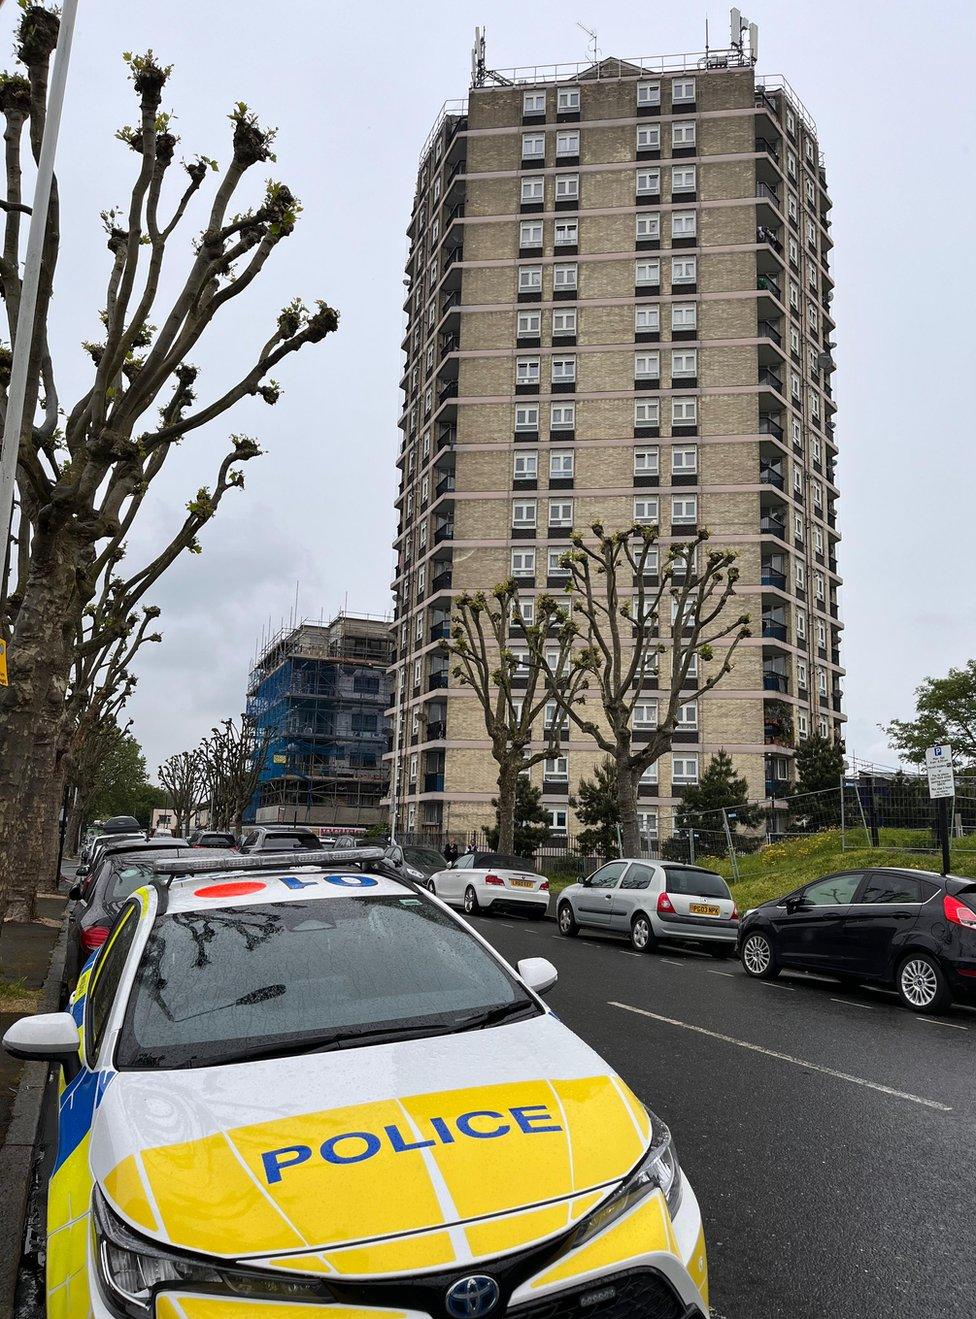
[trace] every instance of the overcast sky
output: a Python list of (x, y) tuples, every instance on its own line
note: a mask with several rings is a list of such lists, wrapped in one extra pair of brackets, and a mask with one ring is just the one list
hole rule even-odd
[[(466, 94), (473, 27), (486, 24), (489, 67), (583, 60), (587, 41), (574, 20), (596, 27), (602, 54), (625, 57), (703, 49), (705, 11), (683, 4), (639, 6), (614, 0), (575, 9), (555, 0), (389, 4), (248, 0), (82, 0), (59, 153), (63, 238), (54, 313), (61, 404), (72, 402), (88, 380), (79, 341), (98, 337), (107, 260), (98, 212), (126, 201), (136, 159), (112, 134), (135, 115), (121, 53), (152, 48), (174, 71), (163, 103), (175, 112), (181, 152), (228, 158), (228, 110), (243, 99), (279, 130), (276, 165), (252, 171), (251, 201), (269, 175), (288, 182), (306, 207), (297, 232), (280, 248), (246, 301), (196, 355), (203, 401), (249, 366), (278, 309), (295, 295), (325, 299), (341, 310), (340, 332), (277, 370), (285, 393), (275, 408), (251, 403), (183, 444), (156, 485), (128, 549), (132, 567), (180, 521), (186, 499), (211, 478), (232, 430), (258, 436), (268, 453), (247, 466), (247, 489), (231, 493), (203, 537), (204, 553), (178, 562), (150, 598), (162, 608), (163, 641), (139, 663), (140, 685), (129, 709), (152, 771), (165, 756), (189, 747), (220, 717), (241, 712), (249, 661), (263, 625), (288, 619), (299, 583), (299, 613), (387, 612), (390, 603), (405, 236), (418, 152), (443, 100)], [(973, 530), (976, 494), (971, 408), (963, 402), (972, 386), (975, 5), (944, 0), (925, 13), (887, 3), (793, 0), (746, 7), (761, 31), (760, 72), (785, 75), (817, 122), (826, 159), (833, 210), (841, 548), (848, 751), (891, 763), (878, 723), (910, 713), (916, 683), (976, 654)], [(199, 208), (169, 258), (174, 276), (184, 269), (189, 238), (202, 226)], [(712, 46), (727, 45), (727, 7), (709, 9)], [(9, 33), (18, 11), (8, 4), (0, 21)]]

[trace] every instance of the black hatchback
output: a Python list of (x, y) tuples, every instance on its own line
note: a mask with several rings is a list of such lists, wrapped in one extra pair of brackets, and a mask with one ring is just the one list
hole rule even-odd
[(773, 979), (784, 968), (821, 972), (849, 982), (875, 983), (895, 988), (906, 1007), (918, 1012), (937, 1012), (956, 998), (976, 1004), (976, 882), (970, 879), (892, 868), (872, 868), (829, 875), (747, 912), (740, 923), (737, 947), (746, 974), (761, 979)]

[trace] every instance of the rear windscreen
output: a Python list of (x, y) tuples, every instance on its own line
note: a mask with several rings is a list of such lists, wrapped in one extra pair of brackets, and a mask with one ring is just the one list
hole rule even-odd
[(731, 895), (725, 880), (718, 874), (701, 870), (676, 867), (669, 867), (665, 869), (667, 892), (683, 895), (730, 899)]
[(534, 862), (526, 858), (512, 855), (496, 853), (480, 853), (475, 856), (474, 869), (486, 869), (493, 868), (507, 870), (513, 870), (532, 871)]

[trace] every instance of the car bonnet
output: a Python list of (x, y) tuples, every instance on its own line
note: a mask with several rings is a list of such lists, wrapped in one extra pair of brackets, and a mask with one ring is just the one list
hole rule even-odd
[(380, 1273), (389, 1247), (413, 1269), (456, 1263), (521, 1247), (561, 1233), (594, 1207), (639, 1160), (650, 1142), (650, 1123), (643, 1106), (601, 1059), (551, 1015), (486, 1030), (348, 1050), (217, 1067), (116, 1074), (98, 1110), (91, 1148), (92, 1172), (115, 1210), (139, 1232), (187, 1250), (233, 1259), (278, 1257), (278, 1266), (354, 1274)]

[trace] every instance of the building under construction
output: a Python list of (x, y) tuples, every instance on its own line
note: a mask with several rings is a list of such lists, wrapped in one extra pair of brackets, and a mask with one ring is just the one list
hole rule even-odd
[(391, 657), (390, 628), (386, 619), (341, 613), (331, 623), (305, 622), (275, 635), (265, 644), (250, 674), (246, 705), (259, 730), (272, 730), (264, 768), (248, 815), (253, 822), (306, 823), (327, 827), (366, 827), (386, 819), (386, 809), (379, 804), (387, 793), (388, 769), (384, 757), (390, 746), (390, 724), (385, 712), (392, 703), (391, 682), (387, 672)]

